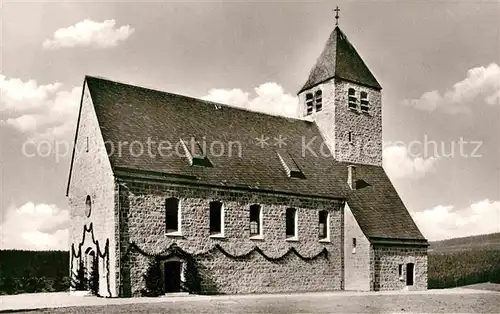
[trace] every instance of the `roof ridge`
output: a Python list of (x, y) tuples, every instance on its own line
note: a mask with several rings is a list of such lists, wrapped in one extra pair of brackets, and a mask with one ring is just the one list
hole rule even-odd
[(130, 83), (111, 79), (101, 76), (85, 75), (85, 82), (89, 78), (93, 79), (106, 81), (112, 83), (124, 85), (135, 88), (156, 92), (186, 99), (194, 100), (208, 104), (211, 104), (215, 106), (222, 106), (227, 108), (249, 112), (256, 114), (267, 116), (276, 117), (284, 119), (291, 120), (299, 122), (303, 122), (307, 124), (313, 124), (314, 122), (299, 118), (300, 117), (291, 117), (280, 115), (276, 115), (258, 111), (252, 110), (245, 108), (235, 106), (231, 106), (231, 105), (203, 99), (187, 95), (174, 93), (166, 91), (144, 86), (131, 84)]

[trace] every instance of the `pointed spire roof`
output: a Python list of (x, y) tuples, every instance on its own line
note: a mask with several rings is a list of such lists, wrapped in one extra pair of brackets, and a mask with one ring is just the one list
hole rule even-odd
[(380, 90), (382, 88), (357, 52), (352, 44), (348, 40), (345, 34), (337, 26), (330, 35), (324, 49), (310, 73), (307, 81), (301, 89), (299, 93), (329, 79), (334, 77), (343, 79)]

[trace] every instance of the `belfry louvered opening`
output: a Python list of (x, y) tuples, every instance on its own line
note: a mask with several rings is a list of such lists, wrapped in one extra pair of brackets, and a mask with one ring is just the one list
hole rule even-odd
[(277, 154), (286, 173), (289, 177), (305, 179), (305, 175), (304, 174), (297, 164), (293, 158), (291, 154), (285, 151), (280, 151), (282, 152), (277, 152)]
[(206, 151), (203, 150), (202, 146), (199, 141), (198, 142), (193, 136), (189, 141), (185, 141), (181, 138), (180, 141), (185, 152), (185, 155), (190, 165), (193, 166), (214, 167), (210, 161), (207, 156)]

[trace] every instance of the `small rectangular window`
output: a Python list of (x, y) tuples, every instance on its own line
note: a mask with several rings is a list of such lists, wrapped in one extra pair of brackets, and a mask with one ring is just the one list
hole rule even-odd
[(348, 105), (349, 109), (353, 109), (357, 110), (358, 106), (358, 102), (356, 97), (356, 93), (355, 89), (351, 88), (349, 88), (348, 93)]
[(366, 112), (370, 111), (369, 110), (369, 105), (368, 96), (367, 92), (362, 91), (360, 94), (361, 111)]
[(315, 93), (315, 98), (316, 112), (318, 112), (322, 110), (322, 92), (321, 90), (317, 90)]
[(287, 208), (286, 211), (286, 237), (289, 238), (293, 238), (297, 236), (297, 229), (296, 231), (297, 225), (297, 216), (296, 209), (294, 208)]
[(398, 269), (398, 276), (401, 281), (403, 278), (403, 264), (399, 264)]
[(353, 142), (353, 137), (352, 132), (348, 132), (348, 142), (351, 143)]
[(319, 239), (322, 240), (327, 240), (329, 235), (328, 234), (329, 225), (328, 220), (328, 212), (324, 210), (323, 210), (319, 212)]
[(308, 115), (312, 114), (313, 110), (313, 103), (314, 99), (313, 98), (313, 94), (311, 93), (307, 93), (306, 96), (306, 115)]
[(352, 238), (352, 253), (356, 253), (357, 241), (357, 239), (356, 238)]
[(250, 208), (250, 236), (256, 236), (261, 235), (261, 209), (260, 205), (251, 205)]
[(180, 215), (179, 200), (176, 198), (168, 198), (166, 201), (165, 209), (166, 207), (165, 216), (166, 232), (168, 233), (181, 231), (180, 230)]
[(210, 205), (210, 218), (209, 216), (210, 233), (211, 235), (218, 234), (222, 234), (223, 232), (223, 205), (221, 202), (215, 201), (217, 202), (211, 202)]

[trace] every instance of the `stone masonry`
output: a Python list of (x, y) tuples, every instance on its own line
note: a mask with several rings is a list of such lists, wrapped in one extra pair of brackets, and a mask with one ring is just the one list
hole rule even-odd
[[(105, 258), (99, 258), (99, 271), (100, 277), (99, 294), (103, 296), (117, 296), (114, 277), (117, 270), (116, 266), (115, 233), (117, 229), (115, 217), (115, 186), (114, 177), (97, 121), (91, 98), (87, 88), (85, 85), (83, 95), (75, 154), (68, 192), (70, 219), (70, 245), (74, 246), (78, 255), (78, 246), (82, 241), (84, 229), (92, 224), (94, 239), (99, 242), (100, 250), (104, 251), (107, 240), (109, 240), (109, 256)], [(83, 256), (88, 248), (98, 251), (92, 240), (92, 234), (86, 233), (85, 242), (81, 250)], [(92, 201), (90, 217), (85, 216), (86, 199), (89, 195)], [(78, 259), (71, 259), (70, 271), (75, 273), (78, 266)]]
[[(344, 208), (344, 256), (345, 290), (349, 290), (370, 291), (372, 286), (371, 284), (372, 276), (371, 264), (372, 251), (370, 242), (363, 233), (352, 213), (347, 202)], [(353, 238), (356, 238), (356, 249), (353, 248)]]
[[(374, 265), (374, 290), (400, 290), (407, 287), (410, 290), (427, 290), (427, 248), (392, 246), (386, 246), (374, 245), (373, 248), (375, 262)], [(407, 263), (414, 263), (414, 283), (411, 287), (406, 285), (406, 267)], [(402, 279), (399, 278), (398, 269), (400, 264), (403, 265)]]
[[(339, 79), (332, 78), (310, 89), (306, 90), (299, 94), (299, 113), (304, 119), (314, 121), (318, 126), (327, 144), (336, 160), (357, 163), (377, 165), (382, 166), (382, 115), (381, 92), (375, 89), (364, 86)], [(310, 92), (314, 93), (318, 89), (322, 90), (323, 108), (320, 112), (313, 111), (312, 115), (306, 116), (305, 95)], [(356, 91), (356, 96), (358, 100), (358, 110), (349, 109), (348, 104), (348, 89), (353, 87)], [(359, 108), (360, 92), (367, 92), (370, 105), (370, 109), (368, 113), (362, 112)], [(352, 144), (348, 140), (348, 133), (352, 131)]]
[[(267, 256), (280, 257), (293, 247), (303, 256), (308, 257), (316, 255), (325, 248), (328, 250), (328, 259), (320, 258), (310, 261), (304, 261), (292, 254), (277, 262), (268, 261), (256, 252), (247, 259), (234, 260), (217, 252), (209, 257), (198, 260), (203, 280), (201, 284), (204, 293), (245, 293), (268, 292), (318, 291), (340, 290), (342, 277), (342, 227), (343, 214), (341, 210), (342, 202), (338, 200), (303, 197), (215, 188), (193, 187), (172, 184), (146, 183), (126, 181), (124, 187), (120, 187), (121, 215), (122, 253), (130, 243), (134, 243), (144, 251), (151, 253), (160, 253), (175, 242), (184, 250), (193, 253), (205, 252), (216, 244), (220, 245), (227, 251), (234, 255), (241, 255), (250, 251), (257, 245)], [(145, 286), (144, 275), (147, 270), (149, 258), (138, 253), (133, 253), (122, 260), (122, 292), (124, 296), (130, 295), (138, 296)], [(180, 198), (182, 215), (182, 236), (170, 236), (165, 234), (165, 199), (171, 197)], [(209, 202), (213, 200), (218, 200), (224, 203), (225, 211), (225, 238), (211, 238), (209, 232)], [(249, 238), (249, 208), (250, 204), (261, 204), (263, 212), (263, 236), (261, 240), (253, 240)], [(285, 210), (288, 206), (296, 208), (298, 216), (298, 241), (287, 241), (285, 234)], [(329, 211), (330, 242), (318, 241), (318, 213), (320, 209)]]

